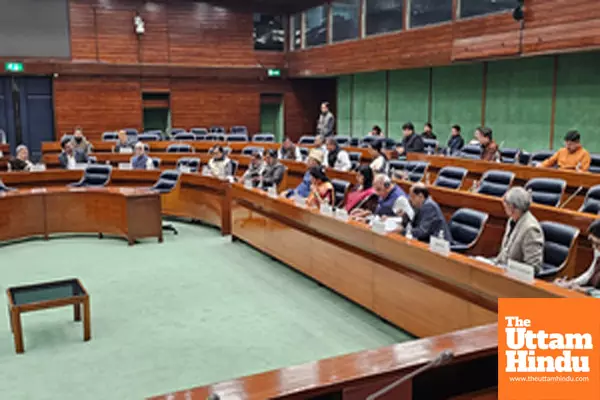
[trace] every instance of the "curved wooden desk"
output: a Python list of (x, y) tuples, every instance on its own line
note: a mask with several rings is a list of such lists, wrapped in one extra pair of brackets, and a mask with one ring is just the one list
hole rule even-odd
[(10, 240), (27, 237), (40, 236), (47, 238), (52, 234), (61, 233), (89, 233), (110, 234), (126, 238), (131, 246), (138, 238), (155, 237), (162, 243), (161, 210), (159, 193), (150, 190), (131, 188), (85, 188), (49, 187), (47, 188), (22, 189), (0, 193), (0, 240)]

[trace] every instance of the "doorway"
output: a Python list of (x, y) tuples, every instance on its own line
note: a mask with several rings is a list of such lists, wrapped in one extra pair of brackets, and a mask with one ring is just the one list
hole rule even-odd
[(144, 131), (159, 130), (162, 132), (167, 132), (171, 127), (170, 100), (170, 94), (167, 92), (142, 92), (143, 108), (143, 121)]
[(284, 111), (283, 96), (280, 94), (261, 94), (260, 115), (260, 125), (262, 133), (270, 133), (274, 134), (277, 142), (281, 142), (284, 135)]
[(31, 161), (38, 162), (41, 158), (41, 142), (54, 140), (54, 116), (52, 91), (52, 79), (48, 77), (0, 77), (0, 129), (6, 133), (12, 155), (19, 144), (24, 144), (29, 148)]

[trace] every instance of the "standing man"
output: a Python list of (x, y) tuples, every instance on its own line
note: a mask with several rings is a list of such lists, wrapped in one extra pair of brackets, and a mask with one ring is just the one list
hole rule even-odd
[(335, 117), (330, 111), (328, 102), (323, 102), (321, 105), (321, 113), (318, 120), (317, 127), (317, 135), (321, 136), (324, 138), (334, 135)]

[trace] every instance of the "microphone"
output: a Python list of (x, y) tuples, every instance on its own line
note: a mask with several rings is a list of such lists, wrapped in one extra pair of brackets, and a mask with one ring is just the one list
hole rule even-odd
[(583, 187), (581, 186), (579, 186), (572, 195), (567, 198), (558, 208), (563, 208), (580, 193), (583, 189)]
[(387, 386), (368, 396), (365, 400), (374, 400), (382, 396), (390, 391), (406, 382), (411, 380), (415, 377), (429, 370), (450, 362), (454, 357), (453, 351), (448, 350), (444, 350), (436, 357), (428, 363), (412, 372), (400, 378), (394, 382)]

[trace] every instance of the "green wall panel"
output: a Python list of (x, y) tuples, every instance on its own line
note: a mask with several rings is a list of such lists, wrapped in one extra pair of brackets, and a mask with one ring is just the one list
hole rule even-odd
[(452, 125), (457, 124), (461, 126), (465, 137), (470, 137), (476, 127), (481, 125), (483, 80), (483, 64), (470, 64), (437, 68), (433, 68), (432, 89), (432, 111), (431, 122), (440, 142), (445, 144), (450, 135)]
[(429, 85), (429, 69), (424, 69), (402, 70), (391, 71), (389, 78), (389, 116), (388, 136), (392, 138), (402, 138), (402, 126), (405, 122), (412, 121), (419, 132), (422, 126), (428, 119)]
[(549, 148), (553, 77), (553, 57), (539, 57), (526, 59), (492, 62), (488, 63), (488, 71), (486, 109), (486, 125), (493, 129), (496, 142), (506, 147), (517, 147), (532, 151), (545, 149)]
[(356, 137), (363, 137), (369, 132), (373, 125), (385, 125), (386, 74), (385, 72), (358, 74), (354, 76), (352, 126), (352, 135)]
[(600, 134), (599, 130), (600, 122), (600, 53), (591, 53), (571, 54), (559, 56), (557, 83), (555, 130), (554, 147), (559, 149), (563, 144), (563, 137), (568, 130), (575, 129), (579, 130), (582, 136), (582, 145), (591, 152), (600, 152)]
[(336, 130), (339, 135), (349, 135), (351, 131), (351, 107), (352, 103), (351, 99), (352, 93), (352, 84), (353, 76), (349, 75), (341, 76), (337, 79), (337, 113), (336, 117), (337, 119), (336, 123), (337, 125)]

